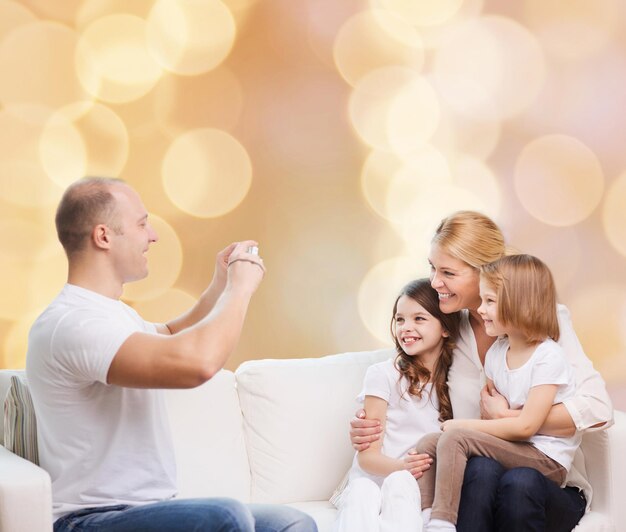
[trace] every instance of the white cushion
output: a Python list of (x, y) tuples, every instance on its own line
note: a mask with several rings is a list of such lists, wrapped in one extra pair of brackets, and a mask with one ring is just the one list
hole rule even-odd
[(354, 453), (349, 441), (349, 421), (358, 407), (356, 397), (360, 390), (366, 369), (372, 364), (393, 356), (393, 350), (386, 349), (371, 352), (349, 353), (313, 359), (265, 360), (244, 362), (235, 373), (243, 417), (251, 470), (251, 500), (255, 502), (284, 503), (327, 500), (349, 467)]
[(249, 499), (250, 484), (249, 467), (243, 432), (242, 421), (233, 372), (222, 370), (206, 383), (194, 389), (186, 390), (168, 390), (166, 395), (170, 424), (174, 442), (178, 476), (179, 497), (205, 497), (216, 496), (233, 497), (245, 502)]

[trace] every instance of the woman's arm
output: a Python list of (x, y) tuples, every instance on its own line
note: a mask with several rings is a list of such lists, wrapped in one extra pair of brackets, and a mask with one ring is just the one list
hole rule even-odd
[[(358, 461), (361, 468), (368, 473), (380, 476), (386, 476), (395, 471), (406, 469), (404, 460), (390, 458), (382, 453), (382, 446), (384, 435), (378, 440), (371, 442), (369, 448), (358, 453)], [(384, 399), (373, 396), (365, 396), (364, 406), (368, 418), (372, 417), (381, 420), (383, 431), (385, 426), (388, 403)]]
[(378, 440), (382, 434), (382, 428), (379, 420), (367, 417), (364, 409), (361, 409), (356, 412), (354, 417), (350, 420), (350, 438), (353, 448), (358, 451), (365, 451), (371, 444), (371, 442)]
[(554, 418), (554, 424), (550, 423), (551, 417), (546, 420), (549, 424), (542, 428), (542, 433), (552, 434), (551, 430), (563, 427), (558, 423), (565, 417), (570, 417), (570, 424), (578, 430), (604, 430), (613, 424), (613, 406), (607, 391), (605, 383), (601, 376), (594, 368), (592, 363), (585, 354), (573, 328), (569, 311), (564, 305), (558, 305), (558, 316), (560, 331), (559, 343), (563, 349), (568, 362), (574, 369), (576, 384), (576, 391), (575, 396), (564, 401), (561, 407), (562, 415)]
[(537, 433), (544, 423), (550, 411), (559, 386), (550, 384), (545, 384), (531, 388), (526, 402), (517, 417), (506, 417), (498, 419), (480, 420), (452, 420), (444, 422), (441, 428), (445, 431), (454, 428), (466, 428), (481, 431), (509, 441), (525, 441)]

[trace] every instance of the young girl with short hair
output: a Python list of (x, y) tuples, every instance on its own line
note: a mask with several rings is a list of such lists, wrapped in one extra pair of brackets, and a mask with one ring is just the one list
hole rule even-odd
[(429, 279), (419, 279), (405, 286), (394, 303), (391, 326), (397, 354), (394, 358), (368, 367), (359, 401), (363, 401), (368, 416), (382, 420), (384, 432), (382, 438), (367, 449), (355, 455), (347, 486), (335, 502), (340, 511), (334, 528), (342, 532), (375, 532), (381, 531), (408, 532), (420, 532), (422, 527), (419, 487), (411, 472), (410, 452), (420, 438), (426, 434), (439, 429), (441, 422), (452, 418), (452, 409), (448, 393), (447, 378), (459, 322), (458, 313), (445, 314), (440, 311), (437, 294), (430, 285)]
[(580, 432), (568, 437), (545, 436), (537, 434), (552, 406), (574, 395), (575, 391), (574, 373), (558, 343), (559, 332), (555, 286), (549, 268), (538, 259), (529, 255), (511, 255), (482, 266), (480, 274), (480, 295), (482, 303), (478, 311), (483, 320), (487, 334), (499, 337), (486, 354), (485, 371), (489, 391), (496, 390), (506, 398), (518, 416), (492, 420), (458, 419), (445, 421), (442, 425), (443, 433), (428, 435), (419, 442), (418, 449), (435, 457), (433, 465), (419, 480), (425, 517), (428, 531), (455, 529), (461, 491), (467, 460), (473, 456), (484, 456), (496, 459), (504, 468), (532, 467), (559, 485), (563, 484), (581, 439)]

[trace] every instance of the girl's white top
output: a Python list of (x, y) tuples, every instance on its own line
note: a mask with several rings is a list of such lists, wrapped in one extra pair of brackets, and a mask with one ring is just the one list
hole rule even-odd
[[(544, 385), (557, 385), (557, 391), (553, 404), (561, 403), (575, 395), (575, 385), (573, 371), (565, 358), (562, 348), (552, 340), (548, 339), (538, 345), (528, 360), (520, 368), (510, 369), (507, 363), (507, 352), (509, 348), (508, 338), (502, 337), (497, 340), (487, 352), (485, 362), (485, 376), (492, 380), (497, 389), (507, 400), (512, 409), (519, 409), (524, 406), (533, 387)], [(528, 439), (536, 448), (569, 470), (573, 461), (574, 455), (580, 444), (582, 434), (578, 430), (572, 437), (558, 437), (536, 434)]]
[[(393, 358), (373, 365), (368, 368), (361, 393), (357, 397), (358, 401), (363, 402), (366, 395), (382, 398), (388, 403), (386, 422), (382, 449), (382, 453), (389, 457), (399, 459), (407, 455), (421, 437), (427, 433), (438, 432), (441, 424), (438, 420), (439, 416), (439, 403), (435, 392), (431, 394), (432, 384), (426, 384), (421, 398), (408, 394), (408, 380), (399, 373), (395, 366)], [(350, 472), (349, 479), (364, 477), (374, 480), (380, 486), (385, 478), (369, 474), (362, 470), (358, 463), (357, 454), (354, 458), (352, 468)]]
[[(574, 370), (576, 385), (575, 396), (563, 401), (578, 431), (604, 430), (613, 424), (613, 407), (602, 378), (586, 355), (574, 331), (568, 309), (562, 305), (557, 305), (557, 314), (560, 331), (560, 338), (558, 343), (563, 349), (567, 360)], [(480, 390), (486, 383), (483, 366), (480, 361), (475, 337), (469, 321), (469, 311), (463, 310), (459, 336), (448, 378), (450, 397), (455, 418), (480, 418)], [(565, 483), (583, 489), (589, 506), (592, 498), (592, 491), (588, 482), (582, 453), (579, 448)], [(593, 428), (598, 423), (604, 423), (603, 427)]]

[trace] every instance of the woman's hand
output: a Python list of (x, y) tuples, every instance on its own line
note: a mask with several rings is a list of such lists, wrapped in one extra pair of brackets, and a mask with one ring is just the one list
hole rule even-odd
[(358, 451), (363, 451), (369, 448), (371, 442), (380, 439), (382, 429), (380, 421), (376, 419), (365, 419), (365, 411), (361, 408), (350, 421), (351, 428), (350, 431), (350, 440), (354, 449)]
[(507, 399), (497, 391), (495, 387), (489, 389), (486, 385), (481, 391), (480, 398), (480, 407), (481, 419), (500, 419), (506, 417), (511, 417), (508, 415), (510, 408)]
[(433, 461), (433, 459), (427, 454), (417, 454), (417, 450), (413, 449), (403, 458), (405, 465), (405, 469), (409, 471), (416, 480), (420, 478), (425, 471), (429, 469)]

